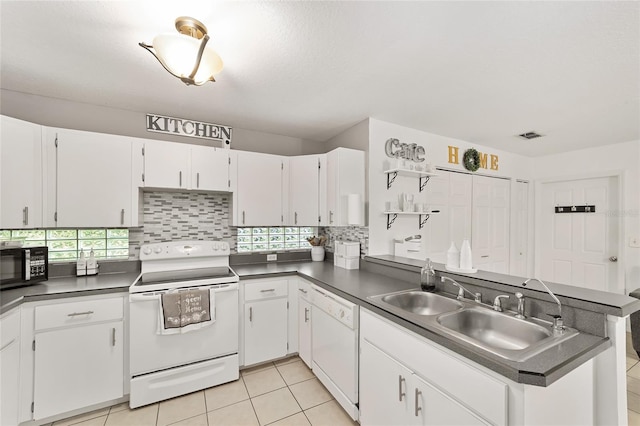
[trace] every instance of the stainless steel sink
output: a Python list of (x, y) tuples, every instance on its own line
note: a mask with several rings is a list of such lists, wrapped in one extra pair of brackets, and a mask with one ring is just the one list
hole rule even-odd
[(462, 308), (464, 305), (456, 300), (450, 299), (440, 295), (417, 290), (409, 290), (396, 293), (384, 294), (377, 296), (370, 297), (369, 299), (380, 302), (393, 310), (396, 308), (404, 312), (421, 316), (426, 315), (438, 315), (447, 312), (455, 311)]
[(466, 300), (456, 300), (437, 294), (414, 290), (405, 291), (368, 297), (374, 304), (409, 321), (436, 332), (455, 341), (467, 344), (508, 360), (521, 362), (537, 354), (578, 334), (577, 330), (568, 327), (561, 333), (553, 330), (551, 323), (534, 318), (520, 319), (506, 312), (498, 312), (485, 305)]
[(472, 307), (457, 312), (441, 315), (436, 319), (437, 324), (444, 328), (447, 332), (465, 341), (499, 356), (516, 361), (522, 361), (540, 352), (577, 334), (576, 330), (567, 327), (562, 333), (554, 331), (549, 323), (534, 319), (523, 320), (507, 314), (480, 307)]
[(410, 291), (400, 293), (390, 294), (379, 296), (381, 301), (411, 313), (421, 315), (436, 315), (457, 310), (464, 306), (459, 302), (433, 293), (419, 291)]

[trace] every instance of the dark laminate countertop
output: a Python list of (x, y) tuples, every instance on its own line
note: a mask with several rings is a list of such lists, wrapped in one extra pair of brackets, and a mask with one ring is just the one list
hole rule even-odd
[[(523, 362), (512, 362), (440, 334), (435, 330), (429, 329), (414, 323), (407, 319), (387, 311), (367, 297), (397, 291), (417, 288), (419, 283), (405, 281), (365, 270), (348, 270), (336, 267), (328, 262), (314, 262), (304, 261), (267, 264), (237, 265), (232, 266), (242, 280), (257, 278), (298, 275), (338, 295), (378, 314), (392, 321), (516, 382), (540, 386), (547, 386), (612, 345), (609, 338), (582, 333)], [(137, 273), (114, 273), (88, 277), (68, 277), (54, 278), (45, 283), (25, 288), (4, 291), (0, 293), (0, 314), (24, 303), (32, 301), (106, 293), (127, 292), (130, 284), (137, 278)]]

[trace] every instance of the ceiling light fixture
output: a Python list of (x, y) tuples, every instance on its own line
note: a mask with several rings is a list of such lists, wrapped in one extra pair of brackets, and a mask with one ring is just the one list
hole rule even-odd
[(215, 81), (214, 76), (222, 70), (223, 64), (220, 57), (207, 43), (210, 38), (204, 24), (193, 18), (184, 16), (176, 19), (175, 26), (179, 33), (163, 34), (157, 35), (153, 40), (153, 46), (142, 42), (138, 44), (151, 53), (169, 73), (178, 78), (187, 85), (201, 86), (208, 81)]

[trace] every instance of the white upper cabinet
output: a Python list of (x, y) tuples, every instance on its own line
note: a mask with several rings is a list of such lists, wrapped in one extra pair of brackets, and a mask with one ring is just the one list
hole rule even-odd
[(319, 186), (321, 170), (321, 162), (325, 162), (323, 155), (309, 155), (305, 156), (289, 157), (289, 211), (287, 224), (294, 226), (317, 226), (319, 222)]
[(191, 189), (198, 190), (221, 191), (229, 191), (229, 150), (225, 149), (202, 146), (191, 146)]
[[(321, 219), (321, 225), (336, 226), (358, 225), (363, 227), (364, 223), (365, 177), (365, 153), (362, 151), (344, 148), (338, 148), (327, 153), (326, 182), (326, 213)], [(349, 195), (360, 197), (359, 201), (351, 206), (358, 210), (349, 214)]]
[(51, 166), (48, 172), (48, 212), (54, 211), (53, 216), (47, 214), (46, 226), (69, 227), (126, 227), (136, 225), (135, 219), (138, 215), (133, 206), (132, 157), (132, 138), (105, 134), (63, 129), (51, 129), (46, 129), (47, 163)]
[(0, 204), (0, 229), (34, 228), (42, 226), (42, 207), (43, 191), (42, 181), (43, 175), (41, 126), (36, 124), (0, 115), (0, 127), (1, 131), (0, 144), (0, 187), (1, 191)]
[(154, 188), (181, 189), (188, 189), (208, 191), (229, 191), (229, 151), (225, 149), (205, 146), (155, 141), (146, 141), (145, 146), (145, 187)]
[(251, 152), (237, 151), (237, 195), (234, 199), (234, 212), (233, 217), (235, 226), (279, 226), (283, 224), (283, 177), (285, 170), (286, 158), (281, 156)]
[(155, 141), (147, 141), (145, 145), (144, 161), (145, 165), (145, 187), (157, 188), (188, 189), (189, 170), (190, 146), (185, 144)]

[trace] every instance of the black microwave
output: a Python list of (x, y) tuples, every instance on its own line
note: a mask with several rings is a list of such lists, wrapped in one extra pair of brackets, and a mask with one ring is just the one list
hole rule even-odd
[(36, 247), (19, 247), (4, 248), (0, 249), (0, 288), (1, 290), (34, 284), (48, 279), (48, 247), (44, 246)]

